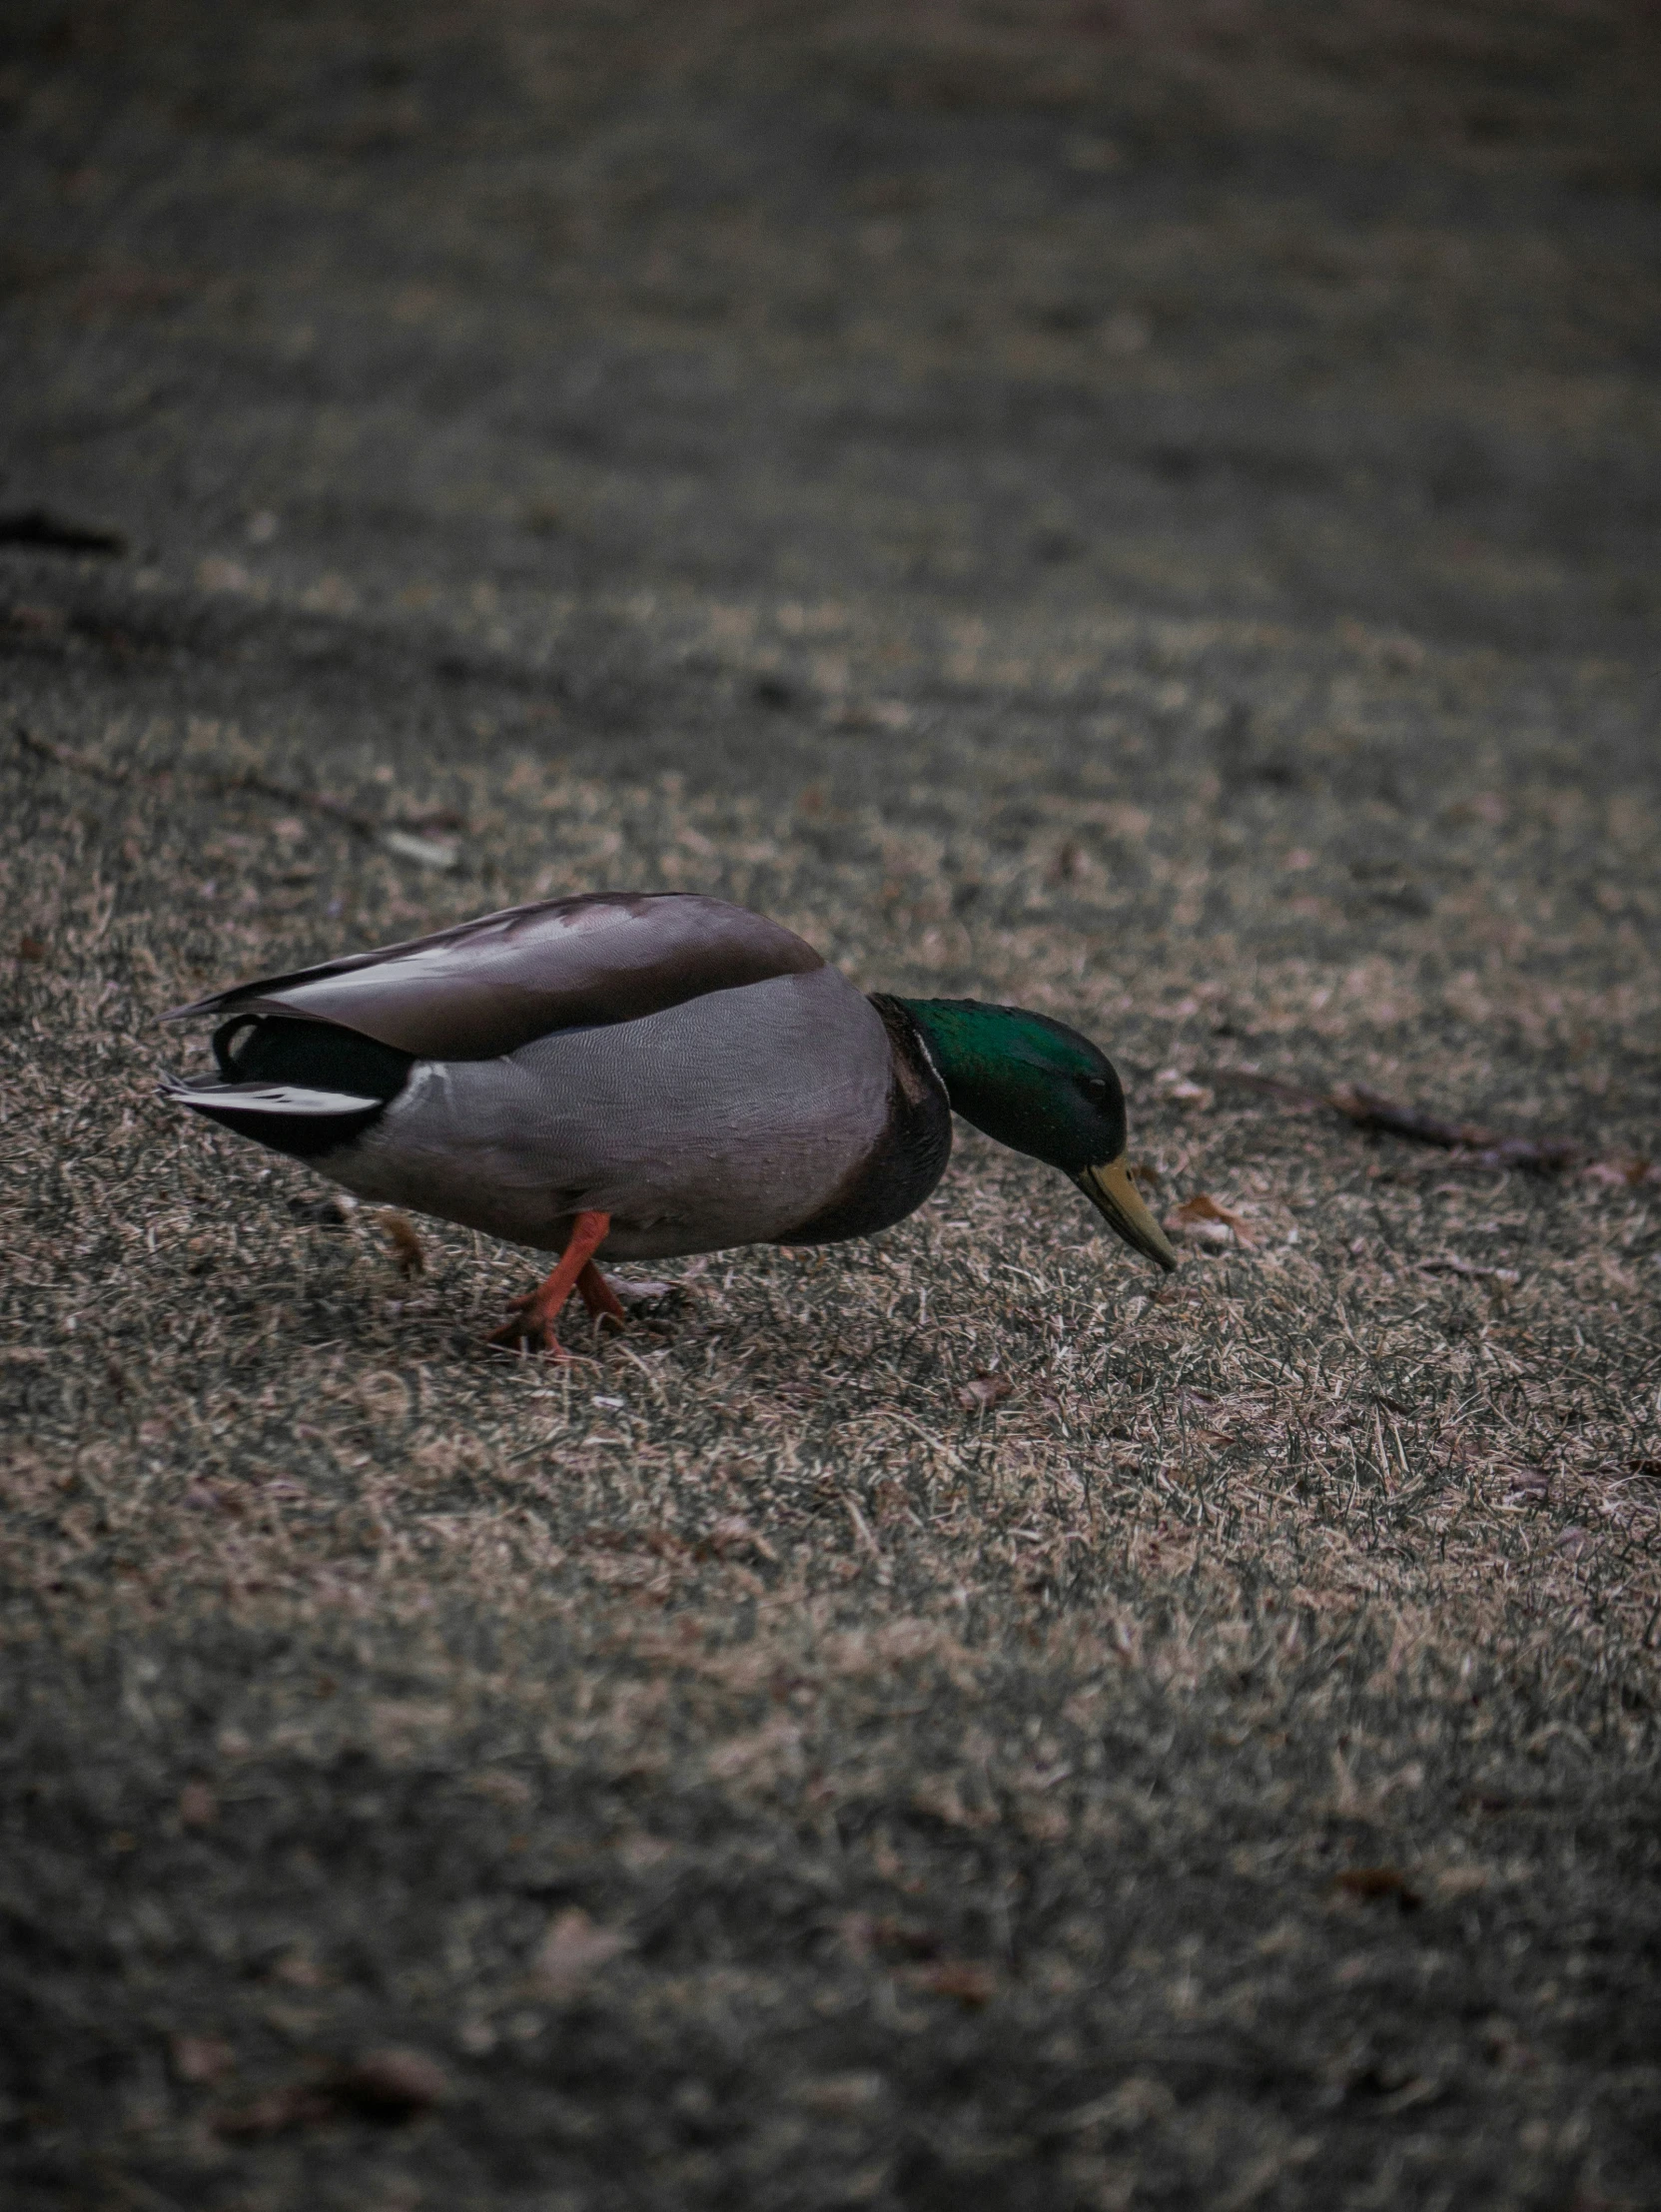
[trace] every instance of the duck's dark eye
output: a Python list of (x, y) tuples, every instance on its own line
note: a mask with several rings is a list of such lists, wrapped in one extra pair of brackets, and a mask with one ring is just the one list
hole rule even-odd
[(1109, 1095), (1109, 1088), (1105, 1079), (1095, 1077), (1082, 1080), (1081, 1087), (1086, 1097), (1095, 1105), (1106, 1105)]

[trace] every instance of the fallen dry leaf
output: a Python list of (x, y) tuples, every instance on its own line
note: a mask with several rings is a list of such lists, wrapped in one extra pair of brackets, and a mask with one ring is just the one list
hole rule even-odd
[(323, 1986), (327, 1978), (325, 1971), (312, 1954), (302, 1946), (296, 1945), (277, 1959), (270, 1969), (271, 1977), (293, 1987), (311, 1989)]
[(472, 1777), (466, 1786), (471, 1793), (510, 1811), (520, 1811), (530, 1803), (533, 1793), (528, 1783), (519, 1775), (503, 1770), (484, 1770)]
[(876, 1915), (856, 1911), (842, 1916), (837, 1925), (840, 1938), (852, 1956), (862, 1961), (875, 1957), (921, 1959), (936, 1958), (941, 1948), (939, 1937), (921, 1924), (903, 1921), (891, 1915)]
[(537, 1993), (558, 1999), (575, 1993), (602, 1967), (631, 1945), (631, 1938), (619, 1930), (600, 1926), (580, 1907), (570, 1907), (554, 1917), (534, 1957), (530, 1976)]
[(1231, 1235), (1243, 1247), (1250, 1247), (1255, 1240), (1247, 1224), (1240, 1214), (1223, 1204), (1208, 1192), (1198, 1192), (1178, 1206), (1166, 1218), (1166, 1226), (1181, 1233), (1198, 1234), (1203, 1240), (1221, 1242)]
[(214, 2133), (228, 2141), (250, 2141), (303, 2127), (322, 2124), (335, 2116), (337, 2108), (333, 2096), (315, 2084), (297, 2084), (268, 2092), (245, 2105), (220, 2111), (209, 2121)]
[(169, 2054), (173, 2071), (179, 2081), (194, 2085), (211, 2084), (231, 2070), (236, 2060), (230, 2044), (217, 2037), (179, 2033), (170, 2038)]
[(1547, 1469), (1527, 1468), (1511, 1473), (1504, 1503), (1542, 1502), (1550, 1498), (1551, 1478)]
[(1210, 1106), (1215, 1099), (1212, 1091), (1175, 1068), (1170, 1068), (1160, 1072), (1155, 1079), (1156, 1088), (1164, 1100), (1197, 1109)]
[(1595, 1159), (1587, 1163), (1583, 1170), (1585, 1179), (1605, 1185), (1634, 1187), (1652, 1179), (1661, 1179), (1661, 1165), (1643, 1156), (1634, 1155)]
[(388, 2121), (409, 2119), (442, 2101), (450, 2086), (444, 2069), (428, 2054), (413, 2048), (393, 2047), (369, 2052), (331, 2077), (325, 2087), (340, 2104), (365, 2116)]
[(217, 1800), (211, 1786), (199, 1779), (191, 1779), (182, 1787), (178, 1804), (178, 1816), (182, 1827), (191, 1831), (201, 1831), (213, 1827), (218, 1817)]
[(969, 1411), (985, 1410), (1001, 1402), (1013, 1393), (1015, 1383), (1008, 1375), (986, 1371), (978, 1375), (958, 1391), (959, 1402)]
[(996, 1979), (990, 1968), (980, 1962), (958, 1959), (942, 1959), (905, 1969), (903, 1977), (909, 1985), (932, 1994), (954, 1998), (968, 2009), (983, 2007), (995, 1993)]
[(1346, 1868), (1335, 1876), (1331, 1885), (1335, 1891), (1362, 1901), (1394, 1900), (1402, 1911), (1414, 1910), (1424, 1901), (1400, 1869), (1391, 1864)]
[(965, 1803), (958, 1782), (952, 1777), (926, 1776), (915, 1785), (911, 1803), (918, 1810), (953, 1828), (978, 1829), (996, 1825), (998, 1815), (987, 1807), (971, 1807)]
[(1435, 1874), (1435, 1889), (1439, 1897), (1450, 1899), (1477, 1894), (1488, 1886), (1491, 1878), (1487, 1868), (1477, 1865), (1465, 1864), (1442, 1868)]
[(424, 1253), (415, 1228), (407, 1214), (395, 1209), (386, 1209), (380, 1216), (381, 1224), (387, 1236), (400, 1272), (407, 1278), (418, 1277), (425, 1272)]
[[(410, 2120), (442, 2100), (448, 2091), (448, 2077), (435, 2060), (419, 2050), (396, 2047), (373, 2051), (320, 2079), (271, 2090), (246, 2104), (221, 2110), (209, 2121), (214, 2132), (225, 2140), (246, 2141), (325, 2123), (347, 2114), (389, 2123)], [(213, 2078), (184, 2075), (178, 2045), (197, 2039), (178, 2038), (174, 2047), (175, 2065), (183, 2078)]]
[(748, 1553), (768, 1563), (775, 1563), (778, 1555), (773, 1546), (755, 1530), (744, 1515), (733, 1514), (716, 1521), (694, 1549), (698, 1557), (711, 1556), (722, 1560)]
[(627, 1279), (613, 1275), (606, 1277), (619, 1302), (626, 1308), (652, 1303), (668, 1297), (686, 1295), (685, 1286), (677, 1282), (648, 1278)]

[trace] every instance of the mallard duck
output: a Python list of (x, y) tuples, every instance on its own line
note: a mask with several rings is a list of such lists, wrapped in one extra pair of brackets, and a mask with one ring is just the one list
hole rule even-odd
[(763, 1241), (804, 1246), (873, 1233), (910, 1214), (937, 1185), (949, 1157), (953, 1110), (998, 1140), (1066, 1171), (1125, 1240), (1169, 1270), (1177, 1257), (1129, 1176), (1123, 1087), (1109, 1060), (1081, 1034), (1042, 1014), (983, 1002), (864, 996), (806, 942), (770, 919), (701, 895), (595, 893), (510, 908), (428, 936), (214, 993), (164, 1019), (215, 1018), (216, 1077), (165, 1080), (164, 1095), (194, 1112), (306, 1162), (361, 1197), (428, 1213), (561, 1256), (491, 1340), (557, 1352), (553, 1323), (573, 1287), (595, 1313), (622, 1314), (595, 1258), (656, 1259)]

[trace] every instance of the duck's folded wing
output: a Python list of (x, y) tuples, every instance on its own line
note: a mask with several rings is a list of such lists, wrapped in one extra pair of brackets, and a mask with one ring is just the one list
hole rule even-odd
[(286, 975), (242, 984), (174, 1011), (166, 1019), (282, 1014), (337, 1024), (424, 1060), (478, 1060), (499, 1057), (555, 1030), (627, 1022), (714, 992), (823, 967), (821, 955), (782, 926), (725, 902), (690, 894), (596, 893), (503, 910), (442, 932)]

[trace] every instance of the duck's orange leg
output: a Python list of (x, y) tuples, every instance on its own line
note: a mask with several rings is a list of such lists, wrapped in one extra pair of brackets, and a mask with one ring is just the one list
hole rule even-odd
[[(569, 1240), (557, 1264), (538, 1288), (516, 1302), (508, 1320), (489, 1337), (489, 1342), (511, 1348), (522, 1347), (546, 1352), (560, 1358), (568, 1357), (554, 1335), (554, 1323), (570, 1292), (590, 1273), (603, 1283), (592, 1263), (592, 1255), (609, 1231), (610, 1217), (604, 1212), (586, 1211), (576, 1215)], [(591, 1302), (584, 1288), (585, 1302)]]
[(626, 1320), (625, 1311), (612, 1286), (594, 1262), (590, 1260), (577, 1277), (576, 1288), (588, 1310), (596, 1318), (606, 1318), (620, 1325)]

